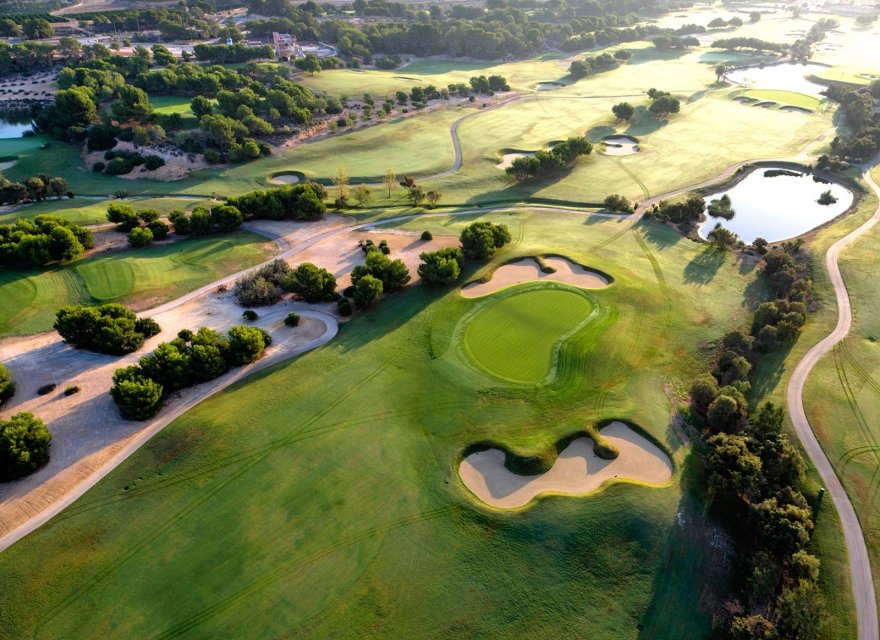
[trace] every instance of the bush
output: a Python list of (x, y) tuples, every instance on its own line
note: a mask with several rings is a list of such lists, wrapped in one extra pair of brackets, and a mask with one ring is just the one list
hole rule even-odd
[(343, 297), (337, 303), (337, 311), (341, 317), (348, 317), (352, 315), (353, 311), (352, 306), (350, 302), (347, 298)]
[(312, 183), (301, 183), (272, 189), (255, 191), (238, 197), (229, 199), (228, 204), (237, 207), (246, 218), (261, 218), (277, 220), (285, 219), (302, 220), (314, 220), (320, 218), (326, 210), (323, 200), (326, 191), (319, 185)]
[(295, 312), (291, 312), (284, 318), (284, 324), (289, 327), (295, 327), (299, 325), (300, 321), (300, 315)]
[(351, 273), (351, 278), (353, 285), (357, 286), (360, 279), (367, 275), (373, 276), (382, 282), (384, 292), (393, 292), (403, 287), (410, 279), (408, 269), (401, 259), (391, 260), (378, 250), (367, 253), (365, 264), (356, 266)]
[(75, 386), (70, 386), (65, 389), (64, 391), (64, 395), (66, 396), (70, 396), (80, 392), (81, 388), (78, 386), (73, 385)]
[(51, 435), (43, 422), (27, 411), (13, 415), (9, 420), (0, 420), (0, 481), (11, 481), (32, 473), (48, 461)]
[(138, 226), (140, 221), (139, 217), (132, 206), (128, 204), (119, 202), (113, 202), (108, 205), (107, 214), (108, 221), (117, 224), (117, 228), (122, 231), (129, 231)]
[(136, 227), (129, 232), (128, 243), (135, 247), (141, 247), (149, 245), (153, 239), (153, 233), (149, 228), (143, 227)]
[(104, 172), (104, 171), (106, 167), (105, 163), (101, 161), (99, 161), (94, 164), (92, 168), (93, 172), (98, 173)]
[(292, 268), (284, 260), (276, 259), (271, 263), (242, 276), (235, 283), (234, 293), (238, 304), (242, 306), (264, 306), (274, 304), (281, 298), (282, 292), (281, 284), (287, 280)]
[(142, 374), (136, 365), (116, 370), (113, 377), (113, 384), (110, 394), (124, 419), (131, 420), (146, 420), (155, 416), (161, 409), (164, 403), (164, 389), (161, 385)]
[(122, 175), (130, 173), (132, 170), (132, 166), (126, 159), (119, 157), (115, 157), (109, 161), (105, 169), (105, 173), (109, 175)]
[(14, 395), (16, 386), (12, 378), (10, 371), (2, 364), (0, 364), (0, 407)]
[(633, 208), (631, 203), (624, 196), (617, 194), (613, 194), (605, 197), (604, 204), (605, 208), (611, 211), (627, 213), (632, 212)]
[(55, 390), (57, 386), (55, 383), (50, 383), (45, 385), (40, 386), (37, 391), (37, 394), (41, 396), (47, 395)]
[(427, 230), (426, 230), (421, 233), (420, 239), (423, 241), (430, 241), (434, 238), (431, 232)]
[(121, 305), (114, 303), (110, 303), (96, 307), (89, 307), (80, 305), (63, 307), (57, 312), (54, 327), (66, 342), (75, 347), (112, 355), (120, 355), (132, 352), (140, 348), (146, 339), (158, 333), (160, 329), (157, 323), (151, 319), (141, 319)]
[(93, 236), (89, 230), (53, 216), (39, 215), (32, 220), (18, 219), (11, 225), (0, 225), (0, 263), (16, 267), (28, 265), (43, 265), (53, 262), (71, 260), (93, 246)]
[(253, 322), (257, 320), (259, 316), (255, 311), (248, 309), (243, 312), (242, 317), (249, 322)]
[(383, 292), (383, 284), (381, 280), (369, 274), (365, 274), (359, 278), (355, 285), (354, 296), (354, 300), (358, 307), (364, 309), (369, 307), (376, 303), (381, 297)]
[(165, 160), (161, 156), (155, 155), (150, 155), (145, 157), (144, 161), (144, 165), (147, 170), (152, 171), (157, 169), (165, 165)]

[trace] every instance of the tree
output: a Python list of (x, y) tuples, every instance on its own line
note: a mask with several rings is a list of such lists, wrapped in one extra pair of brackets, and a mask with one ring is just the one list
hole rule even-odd
[(66, 179), (59, 177), (53, 177), (49, 179), (48, 190), (48, 194), (61, 199), (66, 194), (68, 185)]
[(149, 245), (153, 240), (153, 233), (149, 228), (143, 227), (136, 227), (131, 230), (127, 239), (130, 245), (134, 247), (143, 247)]
[(0, 364), (0, 406), (1, 406), (14, 395), (16, 386), (9, 369), (2, 364)]
[(206, 115), (211, 115), (213, 111), (213, 105), (211, 100), (204, 96), (198, 95), (191, 100), (191, 110), (196, 117), (200, 119)]
[(178, 345), (173, 342), (159, 344), (152, 354), (140, 358), (139, 365), (141, 373), (162, 386), (166, 393), (172, 392), (188, 386), (192, 383), (192, 364), (190, 354), (183, 344)]
[(110, 394), (121, 414), (126, 420), (146, 420), (155, 416), (161, 409), (164, 403), (164, 391), (161, 385), (142, 374), (137, 366), (130, 366), (116, 370), (113, 376), (113, 385), (110, 390)]
[(431, 252), (424, 252), (419, 255), (421, 263), (418, 268), (419, 277), (426, 283), (451, 284), (458, 279), (465, 259), (460, 248), (450, 247)]
[(696, 379), (692, 384), (690, 391), (690, 395), (693, 407), (699, 413), (705, 417), (710, 405), (718, 395), (719, 388), (716, 379), (709, 375), (705, 375)]
[(337, 168), (336, 173), (332, 179), (334, 184), (339, 189), (339, 198), (347, 198), (349, 193), (349, 178), (347, 172), (344, 167), (341, 166)]
[(132, 85), (124, 85), (118, 88), (119, 99), (111, 105), (111, 109), (115, 118), (119, 120), (136, 120), (142, 122), (147, 122), (152, 114), (152, 107), (145, 91)]
[(441, 192), (437, 189), (432, 189), (425, 192), (425, 197), (428, 202), (429, 208), (431, 209), (435, 208), (441, 197)]
[(649, 106), (649, 111), (659, 117), (660, 116), (677, 113), (680, 111), (680, 101), (669, 94), (661, 94), (656, 97)]
[(733, 219), (735, 212), (732, 206), (732, 202), (730, 196), (726, 194), (720, 198), (709, 203), (707, 209), (709, 214), (713, 217), (721, 217), (727, 220)]
[(360, 207), (365, 207), (369, 203), (372, 193), (371, 189), (367, 186), (363, 184), (356, 186), (355, 193), (355, 199)]
[(705, 459), (708, 476), (707, 482), (710, 496), (715, 500), (733, 504), (739, 503), (745, 497), (757, 494), (759, 487), (761, 471), (761, 460), (749, 450), (747, 439), (742, 436), (723, 433), (710, 437), (707, 443), (711, 449)]
[(716, 82), (720, 83), (723, 79), (726, 74), (730, 72), (731, 68), (728, 64), (721, 63), (715, 66)]
[(716, 248), (724, 251), (728, 250), (734, 246), (738, 240), (737, 234), (723, 227), (718, 222), (715, 227), (708, 233), (707, 238), (712, 245)]
[(383, 181), (387, 189), (388, 193), (388, 198), (392, 197), (391, 196), (391, 190), (394, 185), (396, 181), (396, 172), (390, 168), (386, 170), (386, 171), (383, 177)]
[(46, 108), (38, 119), (38, 123), (44, 128), (49, 130), (56, 138), (65, 138), (67, 131), (70, 127), (85, 127), (98, 121), (97, 107), (92, 90), (86, 87), (77, 86), (62, 90), (57, 93), (53, 104)]
[(52, 37), (56, 34), (51, 24), (45, 18), (31, 18), (24, 21), (22, 25), (22, 30), (27, 38), (33, 40), (39, 40)]
[(628, 102), (622, 102), (613, 106), (612, 109), (613, 114), (619, 119), (625, 121), (629, 121), (633, 116), (635, 112), (635, 108)]
[(303, 263), (289, 273), (281, 284), (285, 290), (302, 296), (305, 301), (311, 303), (322, 302), (332, 298), (336, 288), (336, 278), (330, 272), (311, 263)]
[(295, 62), (295, 66), (302, 71), (306, 72), (313, 76), (317, 72), (321, 71), (321, 63), (319, 58), (313, 53), (307, 53), (303, 58), (298, 58)]
[(414, 207), (418, 207), (424, 201), (426, 197), (426, 193), (422, 187), (418, 185), (414, 185), (407, 189), (408, 196)]
[(358, 307), (364, 309), (369, 307), (376, 303), (381, 297), (383, 292), (383, 286), (382, 281), (368, 274), (360, 278), (354, 286), (353, 298)]
[(510, 232), (506, 225), (498, 225), (488, 222), (481, 221), (472, 223), (463, 230), (460, 235), (461, 248), (465, 257), (471, 259), (487, 259), (492, 257), (498, 249), (502, 247), (511, 240)]
[(730, 396), (721, 394), (717, 396), (713, 402), (709, 405), (707, 412), (707, 421), (711, 430), (715, 433), (734, 431), (742, 418), (742, 412), (736, 400)]
[(120, 355), (134, 351), (141, 347), (145, 340), (161, 331), (157, 323), (148, 319), (138, 319), (136, 315), (119, 304), (109, 303), (97, 307), (77, 306), (66, 306), (59, 309), (53, 326), (65, 341), (75, 347), (113, 355)]
[(23, 412), (13, 415), (9, 420), (0, 420), (0, 481), (10, 481), (32, 473), (48, 461), (51, 435), (46, 428), (44, 423), (29, 412)]
[(260, 358), (268, 344), (268, 334), (256, 327), (238, 325), (230, 328), (228, 333), (229, 347), (229, 364), (240, 366), (253, 362)]
[(757, 11), (752, 11), (754, 12), (750, 12), (749, 16), (750, 22), (755, 23), (761, 20), (762, 15), (761, 13)]
[(392, 260), (380, 251), (369, 251), (366, 256), (364, 264), (356, 266), (352, 271), (351, 275), (352, 283), (356, 285), (361, 278), (368, 275), (377, 278), (382, 282), (384, 291), (392, 292), (401, 288), (410, 281), (410, 275), (408, 269), (401, 259)]

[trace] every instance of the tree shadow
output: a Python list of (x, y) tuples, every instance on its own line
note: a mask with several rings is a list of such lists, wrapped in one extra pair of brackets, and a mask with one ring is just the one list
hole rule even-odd
[(713, 280), (719, 269), (725, 262), (727, 257), (727, 252), (712, 247), (705, 249), (689, 262), (684, 269), (684, 282), (690, 284), (707, 284)]
[(646, 240), (661, 251), (682, 241), (683, 237), (674, 229), (665, 224), (642, 218), (636, 225), (638, 229)]
[(586, 133), (587, 139), (594, 144), (599, 142), (607, 136), (616, 134), (616, 131), (614, 127), (607, 125), (600, 125), (589, 128)]
[(754, 410), (760, 401), (777, 388), (786, 370), (785, 364), (788, 355), (794, 345), (793, 344), (765, 354), (759, 359), (751, 374), (751, 390), (749, 396), (750, 410)]
[(656, 117), (648, 111), (647, 106), (640, 105), (635, 108), (635, 113), (625, 132), (626, 134), (638, 136), (647, 135), (656, 131), (664, 127), (668, 124), (668, 120)]

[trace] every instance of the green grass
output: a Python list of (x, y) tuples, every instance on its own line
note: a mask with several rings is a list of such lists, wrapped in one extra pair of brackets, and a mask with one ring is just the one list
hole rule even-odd
[(185, 128), (192, 128), (198, 125), (197, 119), (191, 108), (191, 98), (183, 96), (154, 96), (150, 95), (149, 100), (153, 107), (153, 111), (158, 114), (171, 114), (176, 113), (181, 116)]
[[(49, 215), (56, 216), (77, 224), (85, 225), (106, 224), (107, 220), (106, 216), (107, 208), (112, 199), (97, 201), (85, 201), (81, 199), (63, 199), (46, 201), (24, 206), (10, 212), (0, 213), (0, 224), (8, 224), (19, 218), (31, 219), (39, 215)], [(130, 199), (126, 201), (137, 209), (152, 208), (157, 210), (166, 215), (176, 209), (187, 210), (199, 205), (210, 204), (206, 201), (170, 197), (160, 198), (146, 198)]]
[[(487, 299), (463, 299), (456, 289), (408, 288), (343, 327), (333, 342), (292, 362), (264, 372), (200, 405), (165, 429), (67, 511), (5, 552), (0, 572), (0, 626), (9, 637), (82, 637), (99, 632), (106, 637), (359, 637), (505, 637), (635, 639), (642, 623), (652, 639), (706, 638), (711, 620), (701, 603), (718, 583), (720, 559), (710, 548), (711, 529), (693, 486), (684, 450), (669, 425), (669, 396), (678, 397), (703, 358), (697, 346), (743, 321), (743, 291), (755, 278), (724, 255), (707, 260), (701, 247), (660, 226), (539, 212), (488, 217), (509, 224), (515, 240), (494, 262), (464, 275), (477, 278), (502, 262), (524, 255), (560, 254), (613, 275), (616, 285), (589, 294), (605, 310), (598, 331), (578, 332), (562, 344), (556, 374), (546, 386), (524, 386), (491, 379), (465, 364), (457, 352), (457, 326)], [(522, 513), (495, 512), (475, 501), (458, 480), (456, 464), (465, 446), (488, 437), (522, 450), (550, 446), (573, 429), (611, 418), (631, 419), (667, 447), (679, 465), (675, 481), (663, 489), (617, 484), (586, 498), (547, 498)], [(466, 220), (437, 217), (413, 221), (436, 234), (456, 232)], [(542, 284), (534, 291), (544, 293), (580, 296), (572, 290)]]
[(821, 103), (821, 100), (812, 96), (790, 91), (780, 90), (750, 89), (742, 93), (743, 96), (760, 101), (768, 101), (777, 103), (784, 106), (794, 106), (814, 111), (818, 109)]
[(4, 302), (0, 309), (0, 337), (33, 333), (51, 329), (56, 309), (66, 304), (98, 304), (108, 302), (119, 302), (142, 308), (168, 301), (225, 275), (260, 262), (270, 256), (274, 246), (258, 236), (243, 231), (216, 237), (192, 238), (173, 243), (96, 255), (49, 268), (20, 270), (5, 268), (0, 272), (0, 297)]
[(474, 312), (463, 333), (463, 343), (466, 353), (481, 367), (494, 376), (517, 383), (535, 384), (545, 381), (553, 368), (557, 345), (571, 334), (582, 328), (589, 319), (593, 306), (583, 293), (564, 287), (550, 287), (540, 285), (526, 288), (517, 287), (514, 291), (493, 296)]

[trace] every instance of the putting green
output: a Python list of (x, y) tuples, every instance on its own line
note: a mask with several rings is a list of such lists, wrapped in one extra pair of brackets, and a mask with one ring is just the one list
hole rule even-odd
[(480, 367), (497, 377), (519, 383), (534, 384), (543, 382), (552, 371), (557, 347), (562, 340), (582, 326), (590, 316), (593, 306), (584, 295), (569, 289), (543, 284), (536, 288), (516, 291), (511, 295), (490, 300), (470, 318), (463, 335), (465, 351)]

